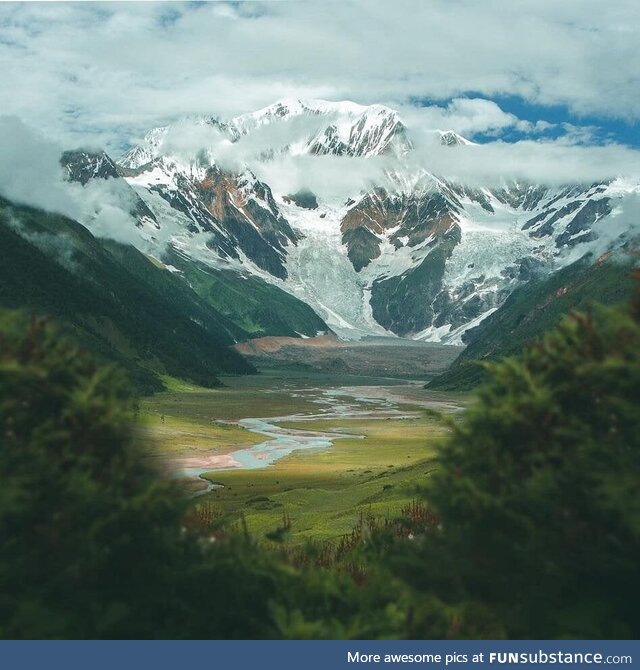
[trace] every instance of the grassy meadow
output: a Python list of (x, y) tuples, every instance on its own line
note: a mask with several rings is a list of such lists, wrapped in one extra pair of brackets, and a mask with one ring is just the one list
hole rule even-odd
[(441, 422), (421, 411), (418, 417), (410, 419), (373, 419), (319, 420), (311, 422), (284, 422), (284, 427), (306, 430), (340, 430), (365, 438), (337, 439), (331, 448), (312, 451), (297, 451), (268, 467), (260, 469), (212, 472), (204, 476), (225, 486), (211, 492), (206, 499), (222, 512), (238, 518), (242, 515), (250, 533), (261, 540), (276, 529), (291, 525), (285, 538), (292, 543), (314, 540), (333, 540), (352, 531), (361, 514), (372, 514), (381, 518), (398, 516), (402, 508), (415, 497), (417, 488), (432, 468), (436, 447), (444, 432)]
[[(233, 521), (242, 521), (256, 539), (269, 543), (268, 535), (295, 544), (311, 540), (333, 540), (351, 532), (362, 514), (393, 519), (415, 496), (417, 488), (434, 467), (433, 460), (438, 445), (446, 431), (444, 423), (421, 404), (430, 399), (440, 403), (458, 403), (465, 398), (455, 394), (437, 394), (394, 380), (326, 374), (272, 370), (259, 376), (226, 378), (224, 388), (206, 389), (167, 379), (168, 391), (142, 401), (139, 423), (146, 437), (150, 456), (167, 472), (211, 455), (223, 455), (264, 442), (269, 438), (232, 423), (248, 417), (286, 417), (272, 423), (294, 430), (349, 434), (352, 438), (336, 438), (331, 448), (298, 450), (264, 468), (205, 471), (203, 478), (224, 486), (194, 500), (194, 505), (207, 505), (215, 514)], [(404, 401), (395, 403), (398, 415), (389, 417), (375, 400), (345, 398), (360, 410), (372, 412), (368, 417), (318, 417), (307, 420), (286, 420), (292, 415), (299, 417), (318, 414), (326, 405), (322, 405), (323, 391), (340, 387), (373, 386), (378, 399), (387, 395), (384, 387), (392, 386), (388, 397)], [(204, 488), (204, 483), (196, 479), (184, 479), (185, 491), (190, 493)]]

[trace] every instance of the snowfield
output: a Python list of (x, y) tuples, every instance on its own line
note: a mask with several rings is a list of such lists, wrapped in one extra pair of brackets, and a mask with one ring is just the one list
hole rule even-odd
[[(637, 233), (640, 217), (640, 184), (617, 179), (597, 184), (555, 187), (511, 182), (481, 188), (449, 183), (411, 161), (411, 135), (395, 111), (380, 105), (364, 106), (349, 102), (285, 100), (226, 122), (201, 116), (180, 121), (181, 127), (208, 131), (217, 143), (183, 148), (172, 155), (171, 125), (150, 130), (142, 143), (126, 152), (118, 163), (127, 182), (156, 216), (156, 223), (146, 218), (127, 236), (145, 253), (160, 259), (168, 245), (209, 266), (254, 274), (276, 285), (310, 305), (342, 339), (359, 339), (367, 335), (395, 336), (394, 330), (416, 340), (461, 344), (464, 333), (495, 311), (515, 287), (537, 275), (550, 273), (588, 253), (598, 255)], [(318, 202), (315, 208), (302, 207), (283, 186), (281, 157), (305, 157), (305, 165), (331, 157), (336, 171), (342, 161), (387, 161), (377, 180), (346, 198), (326, 192), (326, 174), (320, 172), (304, 186)], [(471, 142), (451, 131), (433, 130), (433, 136), (452, 151), (463, 151)], [(237, 145), (248, 162), (232, 170), (215, 155)], [(371, 304), (374, 293), (378, 308), (391, 314), (385, 323), (376, 322)], [(406, 305), (409, 333), (396, 322)], [(425, 281), (424, 305), (415, 299)], [(351, 256), (364, 258), (358, 272)], [(216, 188), (210, 187), (211, 170), (216, 170)], [(219, 203), (224, 194), (227, 210)], [(247, 238), (246, 225), (254, 231)]]

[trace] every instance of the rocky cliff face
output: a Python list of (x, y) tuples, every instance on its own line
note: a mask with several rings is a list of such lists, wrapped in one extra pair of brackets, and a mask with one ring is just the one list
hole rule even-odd
[[(114, 161), (104, 152), (97, 152), (78, 150), (70, 150), (63, 153), (60, 162), (67, 171), (68, 179), (84, 186), (94, 180), (108, 180), (113, 179), (121, 181), (121, 171)], [(146, 204), (142, 198), (123, 182), (121, 188), (129, 203), (129, 214), (136, 220), (139, 227), (150, 225), (157, 228), (158, 224), (155, 214)]]
[[(140, 145), (130, 148), (116, 164), (106, 159), (88, 161), (66, 159), (71, 177), (85, 184), (88, 179), (115, 177), (125, 180), (150, 214), (139, 218), (140, 248), (159, 257), (170, 247), (209, 266), (259, 276), (306, 302), (341, 336), (354, 339), (368, 334), (393, 334), (422, 340), (462, 343), (466, 332), (497, 310), (515, 289), (534, 278), (545, 276), (604, 245), (620, 245), (631, 236), (630, 207), (640, 187), (615, 180), (596, 184), (555, 186), (507, 181), (499, 185), (472, 186), (443, 179), (415, 160), (411, 131), (396, 112), (380, 105), (288, 100), (226, 122), (204, 116), (151, 130)], [(347, 180), (354, 161), (379, 168), (358, 186), (330, 191), (325, 182)], [(471, 150), (469, 141), (453, 132), (432, 130), (434, 142), (447, 152)], [(283, 186), (282, 173), (305, 168), (295, 189)], [(185, 149), (184, 137), (201, 138)]]

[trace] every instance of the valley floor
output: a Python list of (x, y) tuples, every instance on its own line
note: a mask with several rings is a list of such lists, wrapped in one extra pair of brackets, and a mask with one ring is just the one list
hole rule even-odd
[(437, 414), (458, 412), (465, 403), (464, 395), (426, 391), (418, 381), (331, 374), (272, 368), (258, 376), (225, 378), (223, 389), (205, 390), (180, 384), (143, 402), (141, 423), (149, 444), (149, 453), (168, 476), (179, 477), (195, 504), (207, 504), (214, 513), (244, 520), (250, 533), (261, 540), (283, 528), (291, 544), (312, 540), (334, 540), (352, 531), (362, 514), (393, 518), (415, 497), (417, 489), (434, 466), (434, 454), (447, 429)]

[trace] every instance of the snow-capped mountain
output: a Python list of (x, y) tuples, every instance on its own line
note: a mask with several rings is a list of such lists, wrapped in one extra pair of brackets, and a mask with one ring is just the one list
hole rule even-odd
[[(599, 254), (605, 251), (609, 240), (616, 236), (618, 246), (631, 234), (626, 210), (636, 202), (640, 188), (618, 182), (577, 187), (553, 188), (513, 184), (502, 189), (467, 189), (427, 175), (410, 191), (375, 188), (338, 208), (320, 204), (317, 210), (303, 212), (297, 207), (282, 205), (285, 215), (295, 229), (303, 231), (304, 237), (290, 253), (287, 267), (297, 295), (314, 307), (335, 330), (346, 336), (384, 329), (397, 335), (430, 341), (460, 343), (465, 332), (495, 311), (518, 285), (549, 273), (590, 252)], [(332, 279), (323, 279), (328, 271)]]
[[(284, 148), (293, 155), (305, 154), (365, 157), (389, 153), (400, 155), (412, 148), (406, 136), (406, 128), (395, 111), (381, 105), (362, 106), (351, 102), (330, 103), (319, 100), (303, 102), (299, 100), (282, 101), (258, 111), (237, 117), (229, 123), (229, 131), (236, 140), (253, 133), (257, 130), (277, 126), (283, 127), (292, 126), (295, 135), (282, 147), (271, 147), (276, 151)], [(295, 128), (295, 122), (301, 120), (306, 120)]]
[[(600, 254), (616, 239), (619, 246), (630, 235), (628, 208), (637, 206), (640, 186), (614, 179), (604, 183), (555, 187), (506, 181), (499, 187), (470, 187), (440, 178), (413, 158), (412, 134), (397, 112), (381, 105), (363, 106), (354, 103), (287, 100), (225, 122), (211, 117), (199, 117), (151, 130), (140, 144), (125, 152), (116, 168), (155, 217), (138, 223), (139, 248), (161, 259), (168, 246), (209, 265), (257, 274), (305, 301), (341, 336), (355, 338), (368, 334), (384, 334), (436, 341), (461, 343), (464, 332), (497, 309), (516, 286), (540, 274), (547, 274), (589, 252)], [(472, 142), (451, 131), (432, 129), (433, 138), (443, 151), (461, 151)], [(377, 164), (364, 183), (349, 190), (348, 172), (355, 166)], [(304, 166), (304, 178), (282, 179), (299, 167)], [(341, 181), (343, 169), (345, 187), (332, 190), (325, 184)]]
[[(263, 150), (258, 149), (258, 156), (263, 159), (285, 152), (290, 155), (325, 155), (363, 157), (391, 154), (401, 156), (412, 148), (406, 134), (406, 128), (395, 111), (382, 105), (365, 106), (350, 102), (331, 103), (319, 100), (306, 101), (294, 100), (284, 100), (254, 112), (241, 115), (225, 123), (213, 117), (194, 117), (181, 120), (181, 125), (208, 127), (220, 134), (215, 139), (226, 143), (256, 142)], [(172, 128), (167, 126), (151, 129), (140, 144), (133, 147), (124, 154), (118, 162), (121, 167), (127, 169), (136, 169), (164, 154), (164, 144)], [(443, 142), (450, 143), (466, 141), (454, 133), (443, 133)], [(215, 160), (215, 147), (203, 147), (211, 151)]]
[(168, 126), (151, 129), (145, 136), (142, 144), (134, 146), (123, 155), (117, 163), (123, 168), (135, 169), (150, 162), (160, 154), (160, 147), (169, 129)]

